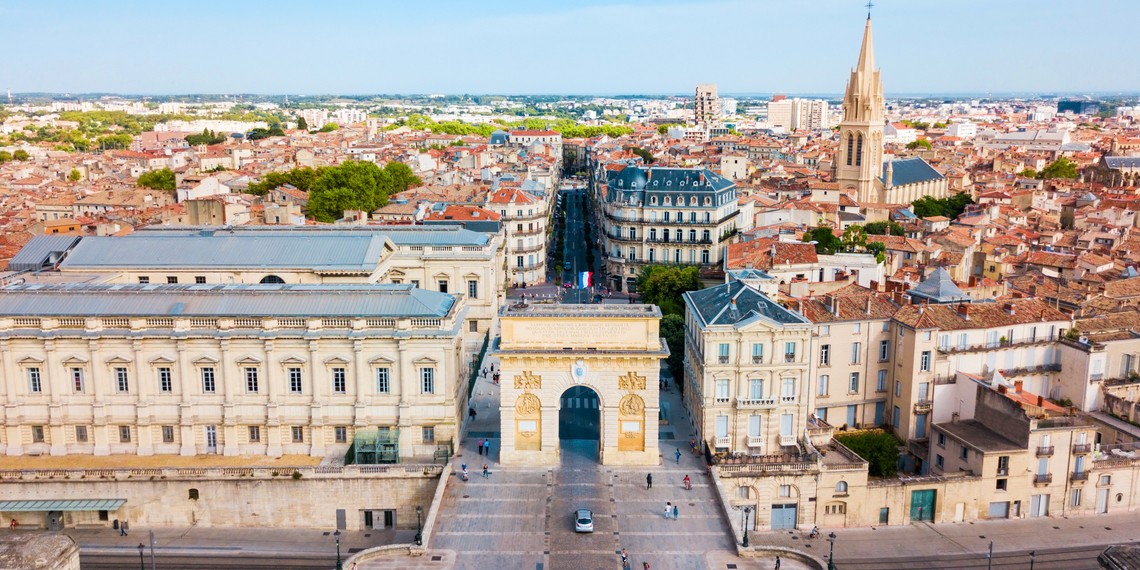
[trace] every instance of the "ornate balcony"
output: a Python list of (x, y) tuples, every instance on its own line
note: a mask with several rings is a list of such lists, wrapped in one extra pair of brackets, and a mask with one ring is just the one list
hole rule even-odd
[(1073, 454), (1086, 454), (1091, 453), (1092, 449), (1092, 444), (1084, 443), (1086, 444), (1073, 444)]
[(1073, 471), (1070, 476), (1070, 480), (1074, 482), (1082, 482), (1087, 481), (1089, 477), (1089, 473), (1086, 471)]
[(1052, 483), (1053, 477), (1051, 473), (1049, 474), (1036, 474), (1034, 477), (1034, 485), (1047, 485)]
[[(758, 448), (763, 447), (764, 443), (764, 438), (761, 436), (751, 436), (751, 435), (747, 437), (747, 446), (750, 448)], [(754, 450), (749, 449), (753, 452)]]
[(932, 400), (920, 400), (914, 404), (914, 414), (927, 414), (931, 412), (932, 408)]
[(1054, 455), (1055, 450), (1054, 446), (1039, 446), (1036, 451), (1036, 457), (1046, 457)]
[(715, 448), (723, 448), (728, 449), (730, 446), (730, 441), (731, 443), (730, 437), (726, 436), (721, 437), (719, 436), (715, 438)]
[(771, 398), (737, 398), (737, 408), (771, 408), (777, 406), (777, 398), (773, 397)]
[(797, 441), (796, 436), (792, 435), (780, 435), (779, 440), (781, 446), (797, 446)]

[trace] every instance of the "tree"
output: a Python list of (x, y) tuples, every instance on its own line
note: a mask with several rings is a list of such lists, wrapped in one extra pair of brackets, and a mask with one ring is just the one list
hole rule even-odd
[(73, 168), (69, 173), (67, 177), (69, 181), (74, 182), (78, 182), (82, 177), (82, 176), (79, 170)]
[(872, 241), (866, 245), (866, 249), (869, 253), (873, 253), (875, 255), (877, 263), (882, 263), (886, 258), (885, 252), (886, 248), (885, 243), (878, 241)]
[(113, 150), (129, 148), (133, 140), (131, 135), (127, 134), (113, 134), (101, 136), (96, 139), (96, 145), (105, 150)]
[(973, 199), (966, 193), (959, 193), (952, 196), (940, 199), (927, 196), (915, 200), (912, 204), (912, 210), (919, 218), (926, 218), (934, 216), (942, 216), (952, 219), (957, 218), (965, 209), (967, 205), (974, 203)]
[(820, 226), (806, 232), (803, 237), (803, 241), (815, 242), (815, 247), (817, 254), (833, 254), (842, 249), (843, 245), (840, 239), (836, 237), (831, 229), (826, 227)]
[(176, 188), (176, 180), (175, 173), (167, 167), (162, 169), (147, 172), (140, 175), (137, 182), (138, 186), (148, 188), (168, 191), (173, 192)]
[(892, 221), (869, 222), (863, 226), (867, 234), (872, 235), (881, 235), (906, 236), (905, 228), (899, 223)]
[(835, 439), (868, 462), (868, 471), (870, 475), (881, 477), (892, 477), (896, 473), (899, 454), (898, 449), (899, 442), (892, 434), (879, 430), (846, 435), (836, 434)]
[(390, 195), (391, 194), (402, 192), (410, 188), (423, 185), (422, 179), (414, 174), (410, 167), (403, 163), (394, 161), (386, 164), (383, 170), (386, 178), (385, 192)]
[(328, 123), (321, 127), (318, 132), (324, 133), (331, 132), (335, 131), (339, 129), (339, 125), (336, 123)]
[(906, 148), (910, 150), (914, 150), (920, 148), (928, 150), (932, 149), (932, 145), (929, 140), (922, 138), (924, 139), (917, 139), (907, 144)]
[(641, 296), (643, 302), (658, 305), (664, 314), (684, 315), (684, 306), (681, 296), (685, 291), (699, 290), (702, 286), (699, 279), (698, 267), (693, 266), (685, 267), (654, 265), (643, 266), (637, 280), (637, 289)]
[(660, 336), (664, 338), (671, 354), (667, 359), (666, 363), (678, 386), (683, 388), (684, 368), (683, 370), (684, 355), (685, 323), (683, 315), (677, 314), (665, 314), (660, 321)]
[(249, 185), (247, 190), (250, 194), (259, 195), (264, 195), (270, 190), (287, 184), (306, 192), (310, 190), (312, 184), (319, 176), (322, 169), (315, 169), (308, 167), (299, 167), (286, 172), (267, 172), (260, 181)]
[(0, 150), (0, 164), (13, 160), (14, 156), (12, 152), (4, 151)]
[(1035, 169), (1031, 168), (1026, 168), (1018, 173), (1018, 177), (1019, 176), (1026, 178), (1037, 178), (1038, 173)]
[(298, 129), (306, 131), (309, 129), (308, 124), (305, 118), (304, 117), (300, 117), (297, 124), (298, 128)]
[[(387, 204), (389, 195), (403, 191), (412, 186), (422, 184), (422, 180), (411, 172), (407, 165), (395, 162), (389, 163), (382, 169), (372, 162), (348, 161), (338, 166), (323, 168), (309, 187), (308, 213), (316, 220), (330, 222), (340, 218), (345, 210), (359, 210), (370, 212)], [(297, 180), (303, 184), (305, 180)]]
[(850, 225), (843, 233), (841, 240), (844, 250), (848, 252), (853, 252), (866, 246), (867, 233), (863, 227), (859, 225)]
[(205, 129), (203, 129), (202, 133), (188, 135), (185, 139), (187, 143), (193, 146), (204, 145), (211, 145), (223, 143), (226, 139), (225, 135), (219, 135), (212, 131)]
[(1078, 177), (1077, 164), (1065, 157), (1061, 157), (1051, 163), (1038, 173), (1038, 178), (1043, 179), (1054, 179), (1058, 178), (1065, 179), (1074, 179)]
[(938, 129), (943, 129), (947, 128), (947, 124), (944, 122), (935, 122), (933, 126), (933, 128)]
[(642, 158), (646, 165), (654, 163), (656, 159), (650, 152), (642, 148), (635, 146), (631, 146), (626, 149)]
[(22, 149), (17, 149), (19, 150), (14, 151), (11, 156), (16, 160), (21, 161), (26, 161), (30, 159), (28, 152)]

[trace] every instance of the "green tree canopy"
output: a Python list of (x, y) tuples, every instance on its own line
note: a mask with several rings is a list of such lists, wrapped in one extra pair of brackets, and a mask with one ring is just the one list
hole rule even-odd
[(390, 163), (382, 169), (372, 162), (347, 161), (338, 166), (323, 168), (310, 186), (308, 208), (310, 216), (319, 221), (331, 222), (341, 217), (346, 210), (359, 210), (370, 212), (387, 204), (389, 195), (422, 183), (403, 163)]
[(187, 143), (193, 146), (204, 145), (210, 145), (219, 144), (225, 142), (226, 138), (224, 134), (220, 135), (212, 131), (205, 129), (203, 129), (202, 133), (188, 135), (185, 139)]
[(967, 205), (974, 203), (973, 199), (966, 193), (959, 193), (942, 199), (926, 196), (912, 202), (912, 210), (915, 215), (921, 218), (936, 216), (942, 216), (952, 219), (957, 218), (965, 209)]
[(658, 305), (664, 314), (684, 315), (684, 305), (681, 297), (682, 293), (702, 288), (699, 278), (698, 268), (693, 266), (684, 267), (656, 265), (649, 265), (642, 268), (637, 280), (637, 289), (641, 296), (643, 302)]
[(319, 129), (319, 132), (323, 133), (336, 131), (339, 129), (339, 125), (336, 123), (327, 123)]
[(11, 161), (14, 157), (12, 152), (0, 150), (0, 164)]
[(844, 250), (848, 252), (854, 252), (865, 247), (867, 238), (867, 233), (863, 227), (859, 225), (851, 225), (842, 233), (841, 241)]
[(11, 156), (16, 160), (22, 161), (26, 161), (30, 159), (28, 152), (22, 149), (17, 149), (19, 150), (14, 151)]
[(914, 150), (920, 148), (928, 150), (932, 149), (932, 145), (929, 140), (924, 138), (922, 139), (917, 139), (907, 144), (906, 147), (907, 149)]
[(886, 248), (885, 244), (880, 241), (872, 241), (866, 245), (866, 250), (870, 253), (875, 254), (877, 263), (882, 263), (886, 258), (885, 252)]
[(882, 235), (905, 236), (905, 229), (900, 223), (890, 221), (869, 222), (863, 226), (867, 234), (872, 235)]
[(897, 468), (899, 454), (898, 449), (899, 442), (893, 435), (881, 430), (876, 430), (847, 435), (836, 434), (835, 439), (868, 462), (868, 470), (871, 475), (881, 477), (891, 477), (895, 475)]
[(667, 365), (678, 385), (683, 388), (684, 368), (683, 370), (684, 354), (685, 322), (683, 315), (670, 313), (663, 316), (660, 322), (660, 336), (664, 338), (671, 354), (667, 359)]
[(298, 120), (297, 125), (298, 125), (298, 129), (307, 131), (309, 127), (307, 122), (304, 117), (300, 117)]
[(133, 140), (131, 135), (121, 133), (101, 136), (96, 139), (95, 144), (101, 148), (107, 150), (116, 150), (129, 148)]
[(647, 166), (655, 162), (655, 157), (648, 151), (642, 148), (635, 146), (628, 146), (627, 149), (643, 159), (643, 160)]
[(1017, 174), (1020, 176), (1026, 178), (1037, 178), (1038, 173), (1035, 169), (1031, 168), (1025, 168)]
[(1078, 177), (1077, 163), (1065, 157), (1061, 157), (1051, 163), (1038, 173), (1038, 178), (1045, 179), (1074, 179)]
[(270, 190), (288, 184), (308, 193), (312, 184), (319, 176), (322, 169), (316, 169), (308, 167), (300, 167), (284, 172), (269, 172), (262, 176), (261, 180), (248, 186), (247, 192), (256, 195), (264, 195)]
[(147, 172), (140, 175), (137, 182), (138, 186), (142, 187), (169, 191), (172, 192), (176, 189), (176, 180), (175, 173), (169, 168), (162, 169)]
[(839, 251), (843, 248), (843, 244), (839, 238), (835, 236), (831, 228), (820, 226), (806, 232), (803, 237), (804, 241), (809, 242), (814, 241), (817, 254), (833, 254)]
[(69, 181), (74, 182), (78, 182), (82, 177), (80, 170), (72, 168), (67, 177)]

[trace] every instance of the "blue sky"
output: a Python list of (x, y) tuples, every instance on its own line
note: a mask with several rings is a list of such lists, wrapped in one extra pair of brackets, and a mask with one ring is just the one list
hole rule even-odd
[[(690, 93), (697, 82), (716, 82), (721, 93), (840, 93), (856, 58), (867, 9), (857, 0), (590, 0), (290, 1), (191, 0), (185, 1), (0, 0), (0, 44), (5, 47), (0, 63), (0, 86), (17, 92), (226, 93), (358, 94), (363, 93), (560, 93), (579, 94)], [(876, 57), (888, 93), (1140, 92), (1140, 2), (1129, 0), (879, 0), (873, 10)]]

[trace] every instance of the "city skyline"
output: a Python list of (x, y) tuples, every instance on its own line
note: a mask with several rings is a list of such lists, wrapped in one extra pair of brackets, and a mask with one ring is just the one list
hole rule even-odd
[[(0, 30), (26, 55), (0, 62), (0, 85), (14, 92), (168, 94), (194, 93), (311, 94), (434, 93), (597, 94), (687, 94), (695, 83), (716, 82), (722, 94), (840, 94), (843, 87), (837, 80), (854, 65), (866, 7), (849, 0), (822, 0), (807, 7), (793, 2), (691, 1), (654, 2), (631, 0), (619, 3), (592, 0), (567, 9), (553, 2), (504, 2), (487, 6), (445, 1), (430, 12), (419, 7), (339, 3), (336, 9), (314, 14), (299, 2), (233, 7), (210, 1), (186, 14), (171, 6), (123, 2), (110, 9), (66, 1), (0, 7)], [(1088, 55), (1071, 30), (1097, 29), (1098, 53), (1129, 53), (1140, 43), (1126, 27), (1140, 7), (1101, 1), (1078, 12), (1059, 2), (1036, 3), (1031, 8), (970, 1), (941, 6), (884, 0), (873, 8), (878, 64), (884, 71), (884, 88), (887, 95), (1136, 92), (1126, 79), (1140, 76), (1140, 62)], [(726, 34), (715, 30), (729, 22), (747, 23)], [(771, 25), (780, 21), (810, 24), (799, 26)], [(1101, 18), (1109, 9), (1120, 17)], [(924, 40), (931, 49), (914, 49)]]

